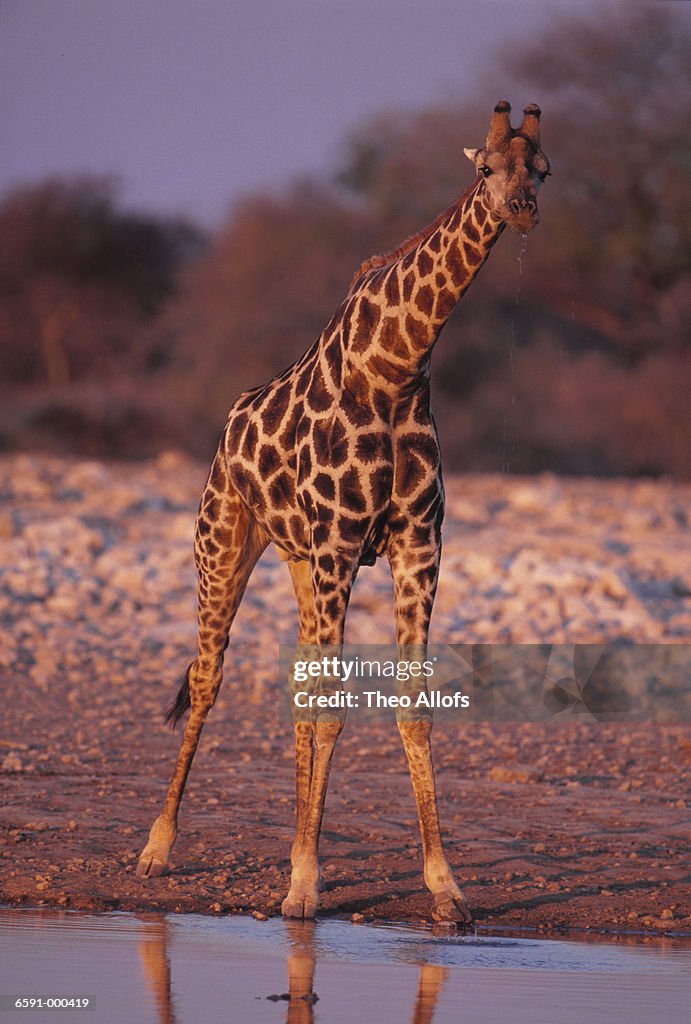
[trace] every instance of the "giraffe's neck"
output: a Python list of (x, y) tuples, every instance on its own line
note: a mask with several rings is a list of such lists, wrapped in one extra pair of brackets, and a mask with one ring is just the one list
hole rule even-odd
[(491, 212), (482, 179), (477, 179), (463, 196), (428, 228), (386, 257), (376, 257), (364, 266), (364, 273), (353, 285), (348, 347), (351, 364), (368, 377), (392, 388), (406, 385), (426, 369), (433, 346), (452, 311), (483, 265), (504, 226), (504, 222)]

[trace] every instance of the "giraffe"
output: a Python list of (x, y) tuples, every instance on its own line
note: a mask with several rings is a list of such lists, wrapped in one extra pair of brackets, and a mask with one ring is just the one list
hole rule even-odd
[[(455, 203), (427, 227), (391, 251), (362, 263), (343, 301), (315, 343), (297, 361), (265, 385), (246, 392), (233, 404), (201, 498), (194, 535), (198, 579), (198, 650), (168, 716), (174, 724), (190, 709), (170, 787), (136, 869), (140, 878), (165, 874), (176, 833), (179, 804), (204, 723), (219, 691), (229, 631), (255, 563), (270, 542), (288, 564), (299, 613), (299, 645), (340, 649), (351, 589), (359, 568), (385, 555), (393, 577), (396, 638), (400, 658), (420, 658), (425, 649), (439, 571), (444, 500), (439, 447), (430, 405), (430, 361), (435, 342), (453, 309), (482, 266), (506, 225), (524, 235), (538, 223), (537, 193), (550, 168), (539, 142), (540, 107), (528, 105), (519, 129), (512, 129), (508, 101), (495, 106), (484, 148), (464, 151), (476, 169), (475, 179)], [(295, 720), (296, 830), (292, 847), (290, 888), (281, 910), (287, 918), (313, 918), (317, 910), (319, 885), (318, 845), (332, 755), (345, 715), (321, 714), (313, 721)], [(432, 918), (467, 925), (472, 917), (443, 852), (430, 745), (431, 717), (423, 715), (397, 720), (417, 806), (422, 845), (424, 880), (433, 897)]]

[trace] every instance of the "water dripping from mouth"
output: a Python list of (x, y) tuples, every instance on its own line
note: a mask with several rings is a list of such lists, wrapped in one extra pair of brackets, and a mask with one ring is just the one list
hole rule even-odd
[[(503, 419), (502, 442), (503, 457), (502, 462), (502, 472), (509, 473), (511, 468), (511, 459), (517, 448), (517, 443), (514, 435), (516, 427), (517, 401), (515, 378), (516, 374), (514, 358), (516, 343), (516, 326), (513, 316), (510, 323), (509, 370), (511, 387), (511, 400), (510, 407), (505, 411)], [(528, 237), (526, 233), (522, 233), (517, 258), (519, 273), (519, 279), (516, 286), (515, 303), (517, 314), (521, 304), (521, 278), (523, 274), (523, 263), (526, 254)]]
[(528, 233), (522, 233), (521, 238), (520, 246), (517, 258), (519, 271), (519, 275), (522, 275), (523, 271), (523, 261), (527, 251)]

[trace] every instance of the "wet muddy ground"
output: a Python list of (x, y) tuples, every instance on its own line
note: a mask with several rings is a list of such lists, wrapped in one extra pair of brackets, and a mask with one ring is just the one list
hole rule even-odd
[[(287, 887), (293, 820), (292, 728), (277, 704), (277, 644), (292, 641), (296, 626), (287, 568), (269, 553), (258, 566), (234, 628), (223, 689), (207, 725), (188, 785), (170, 876), (141, 882), (133, 870), (164, 793), (179, 740), (160, 718), (194, 652), (194, 576), (191, 549), (192, 520), (206, 468), (171, 453), (154, 462), (123, 466), (24, 456), (0, 459), (0, 619), (2, 623), (0, 737), (0, 903), (73, 908), (277, 914)], [(664, 721), (633, 724), (572, 719), (518, 724), (439, 722), (433, 735), (441, 814), (449, 859), (479, 925), (556, 931), (570, 928), (655, 933), (691, 933), (688, 862), (690, 729)], [(691, 556), (687, 516), (691, 487), (667, 482), (468, 477), (449, 480), (444, 562), (432, 632), (436, 642), (597, 642), (620, 638), (649, 643), (691, 641)], [(351, 718), (337, 746), (322, 835), (323, 915), (407, 921), (427, 920), (431, 904), (422, 884), (416, 813), (393, 716), (389, 722)], [(384, 563), (361, 571), (352, 602), (348, 636), (369, 642), (392, 639), (390, 585)]]

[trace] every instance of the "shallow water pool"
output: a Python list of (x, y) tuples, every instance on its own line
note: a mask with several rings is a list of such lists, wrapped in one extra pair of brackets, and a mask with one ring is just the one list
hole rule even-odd
[[(144, 914), (92, 915), (7, 909), (0, 912), (0, 1023), (84, 1020), (86, 1024), (192, 1024), (230, 1024), (337, 1024), (341, 1022), (435, 1024), (501, 1022), (544, 1024), (686, 1021), (691, 997), (691, 948), (675, 941), (618, 944), (479, 936), (433, 935), (430, 930), (384, 925), (368, 926), (333, 920), (302, 924), (273, 920)], [(87, 1009), (15, 1009), (17, 997), (88, 997)]]

